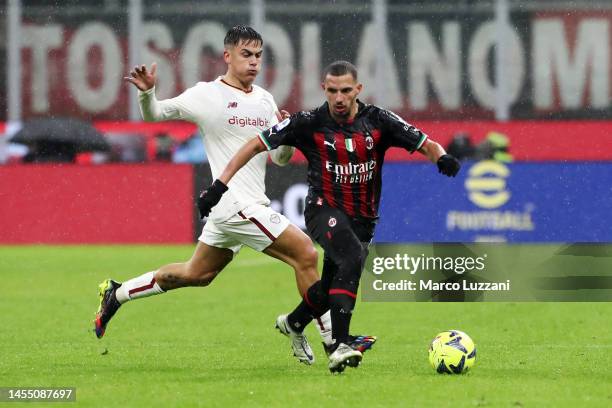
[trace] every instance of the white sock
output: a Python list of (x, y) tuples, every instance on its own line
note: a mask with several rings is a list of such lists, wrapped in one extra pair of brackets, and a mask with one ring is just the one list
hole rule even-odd
[(116, 299), (122, 304), (130, 300), (138, 298), (142, 298), (163, 293), (166, 292), (160, 288), (154, 277), (155, 273), (156, 272), (152, 271), (122, 283), (121, 287), (116, 292)]
[(333, 344), (332, 333), (331, 315), (329, 310), (320, 317), (315, 319), (315, 324), (324, 342), (327, 346), (331, 346)]

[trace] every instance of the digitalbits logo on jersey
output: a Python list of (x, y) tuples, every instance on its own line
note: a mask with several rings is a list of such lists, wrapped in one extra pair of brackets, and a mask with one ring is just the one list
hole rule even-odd
[(235, 115), (228, 119), (228, 124), (233, 125), (237, 125), (241, 127), (250, 126), (261, 128), (269, 128), (269, 121), (270, 120), (258, 117), (254, 118), (248, 117), (239, 117)]

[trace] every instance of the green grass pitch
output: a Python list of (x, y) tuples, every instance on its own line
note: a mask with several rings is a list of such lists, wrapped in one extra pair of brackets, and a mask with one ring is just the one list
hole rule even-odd
[[(91, 323), (97, 304), (97, 283), (110, 276), (121, 281), (168, 263), (189, 258), (192, 246), (0, 246), (0, 386), (31, 387), (70, 386), (77, 387), (77, 406), (203, 406), (207, 407), (264, 406), (293, 407), (362, 406), (475, 407), (612, 406), (612, 303), (482, 303), (460, 304), (416, 303), (357, 303), (351, 332), (380, 336), (373, 350), (366, 352), (362, 366), (333, 377), (327, 370), (324, 354), (314, 327), (306, 329), (318, 359), (314, 366), (299, 365), (291, 355), (288, 341), (272, 328), (277, 314), (290, 310), (299, 301), (292, 271), (282, 263), (247, 249), (207, 288), (189, 288), (129, 303), (122, 308), (110, 324), (103, 340), (95, 339)], [(466, 331), (475, 341), (478, 353), (474, 370), (463, 376), (438, 376), (427, 363), (427, 346), (433, 335), (448, 328)]]

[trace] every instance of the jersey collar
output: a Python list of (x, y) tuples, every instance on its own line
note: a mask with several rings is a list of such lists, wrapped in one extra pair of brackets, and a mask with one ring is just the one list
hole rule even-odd
[(251, 89), (249, 90), (248, 91), (230, 84), (223, 79), (224, 78), (220, 76), (219, 79), (219, 81), (228, 86), (235, 89), (240, 91), (246, 94), (249, 94), (253, 92), (254, 88), (253, 84), (252, 86), (251, 84)]

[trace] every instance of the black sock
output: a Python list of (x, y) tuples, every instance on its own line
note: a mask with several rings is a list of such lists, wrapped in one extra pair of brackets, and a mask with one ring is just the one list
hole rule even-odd
[(355, 304), (355, 298), (350, 295), (343, 293), (341, 294), (333, 293), (329, 295), (332, 325), (332, 337), (334, 340), (334, 346), (336, 347), (341, 343), (349, 344), (349, 330), (352, 314)]
[(301, 333), (313, 318), (319, 317), (328, 310), (327, 300), (322, 291), (321, 281), (319, 280), (312, 285), (307, 291), (301, 303), (288, 315), (287, 319), (290, 326), (294, 331)]
[(303, 301), (287, 316), (287, 320), (292, 330), (296, 332), (301, 333), (309, 322), (312, 320), (311, 309), (305, 301)]

